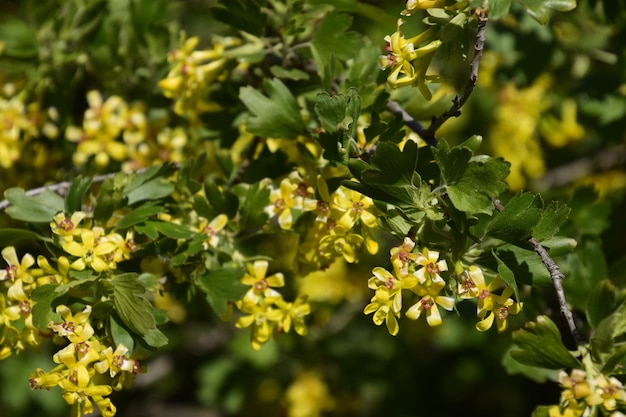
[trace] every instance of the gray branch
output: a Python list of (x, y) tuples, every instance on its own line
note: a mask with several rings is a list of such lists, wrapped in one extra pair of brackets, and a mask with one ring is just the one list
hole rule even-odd
[[(576, 342), (577, 343), (585, 342), (578, 330), (574, 321), (572, 313), (567, 304), (564, 290), (562, 285), (562, 281), (565, 277), (556, 263), (550, 256), (545, 248), (534, 238), (530, 236), (527, 240), (534, 250), (539, 256), (543, 264), (546, 268), (550, 276), (556, 291), (557, 296), (561, 313), (565, 318), (570, 331)], [(499, 200), (494, 200), (493, 205), (500, 213), (504, 208)]]

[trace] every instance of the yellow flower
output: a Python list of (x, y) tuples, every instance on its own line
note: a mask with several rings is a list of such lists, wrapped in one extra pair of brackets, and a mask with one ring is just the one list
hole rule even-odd
[(414, 253), (412, 252), (415, 246), (415, 242), (409, 237), (405, 237), (401, 245), (390, 249), (390, 259), (394, 268), (394, 272), (399, 276), (405, 276), (409, 275), (409, 266), (416, 263), (418, 258), (420, 258), (420, 254)]
[(333, 409), (335, 405), (334, 401), (327, 386), (317, 373), (309, 371), (299, 373), (296, 379), (287, 389), (285, 395), (285, 399), (288, 405), (288, 417), (318, 417), (322, 415), (324, 411), (329, 411)]
[(82, 127), (68, 126), (66, 130), (66, 136), (67, 140), (78, 143), (73, 159), (77, 165), (85, 164), (91, 156), (95, 156), (95, 163), (102, 167), (108, 165), (110, 158), (121, 161), (127, 157), (127, 146), (118, 140), (127, 124), (127, 118), (128, 106), (120, 96), (111, 96), (105, 101), (99, 92), (92, 90), (87, 93), (87, 101), (89, 106), (84, 115)]
[(392, 309), (395, 314), (400, 314), (402, 307), (402, 289), (410, 289), (414, 287), (419, 283), (416, 277), (412, 275), (408, 276), (401, 276), (397, 278), (385, 269), (381, 267), (375, 267), (372, 271), (373, 275), (375, 275), (368, 280), (368, 288), (376, 290), (383, 285), (388, 291), (389, 297), (392, 301)]
[[(523, 303), (519, 302), (515, 302), (509, 297), (513, 294), (513, 290), (510, 286), (506, 285), (503, 279), (499, 275), (487, 286), (481, 269), (474, 269), (469, 277), (473, 283), (473, 286), (466, 281), (465, 286), (471, 289), (467, 293), (476, 293), (478, 300), (477, 315), (480, 320), (476, 325), (477, 330), (484, 331), (490, 329), (495, 321), (498, 332), (502, 332), (507, 329), (508, 323), (507, 319), (510, 314), (518, 314), (522, 309)], [(503, 286), (505, 286), (500, 295), (494, 294), (494, 291)]]
[(80, 211), (78, 211), (71, 214), (72, 215), (68, 218), (66, 214), (62, 212), (55, 215), (52, 222), (50, 224), (51, 229), (54, 234), (61, 236), (67, 241), (73, 240), (73, 236), (80, 234), (82, 230), (78, 226), (85, 217), (87, 213)]
[(237, 319), (235, 323), (235, 327), (240, 328), (246, 328), (252, 326), (251, 337), (251, 345), (254, 350), (259, 350), (263, 344), (268, 341), (277, 322), (281, 320), (283, 315), (280, 310), (273, 307), (276, 302), (280, 298), (274, 297), (268, 297), (261, 300), (260, 304), (244, 297), (244, 299), (237, 302), (236, 305), (245, 315)]
[(313, 197), (313, 188), (307, 185), (296, 171), (290, 174), (288, 178), (284, 178), (281, 182), (278, 189), (273, 189), (270, 194), (270, 204), (264, 210), (270, 217), (278, 215), (278, 223), (282, 229), (291, 229), (294, 220), (293, 213), (293, 209), (300, 212), (309, 211), (314, 211), (317, 207), (317, 201)]
[(421, 265), (421, 268), (417, 269), (415, 273), (421, 285), (429, 285), (428, 283), (433, 280), (437, 280), (441, 278), (439, 274), (440, 272), (448, 270), (447, 264), (445, 260), (439, 260), (439, 251), (431, 251), (424, 247), (423, 252), (419, 253), (415, 261), (416, 267)]
[(626, 393), (621, 382), (614, 377), (607, 377), (601, 374), (596, 376), (594, 380), (595, 389), (586, 402), (590, 405), (602, 405), (605, 410), (612, 411), (616, 409), (618, 405), (624, 405), (626, 402)]
[(432, 40), (426, 44), (416, 49), (416, 45), (422, 44), (433, 38), (436, 32), (435, 26), (430, 28), (420, 34), (406, 40), (400, 30), (400, 27), (405, 21), (399, 18), (396, 32), (390, 36), (385, 37), (386, 45), (385, 50), (388, 54), (380, 56), (379, 61), (379, 65), (383, 70), (391, 67), (391, 71), (388, 76), (387, 81), (390, 87), (395, 88), (412, 85), (417, 85), (425, 98), (430, 99), (432, 95), (430, 91), (426, 85), (426, 81), (433, 78), (426, 75), (427, 70), (434, 53), (443, 42), (438, 39)]
[(199, 227), (200, 232), (207, 234), (207, 238), (205, 241), (206, 244), (214, 248), (217, 247), (220, 240), (219, 234), (222, 230), (228, 224), (228, 218), (225, 214), (221, 214), (216, 217), (210, 222), (205, 219), (201, 219)]
[(357, 252), (361, 247), (364, 241), (364, 237), (355, 233), (350, 233), (344, 226), (336, 225), (332, 227), (329, 227), (330, 233), (322, 238), (319, 242), (319, 251), (322, 256), (327, 259), (332, 259), (341, 255), (348, 263), (354, 263), (358, 261)]
[(447, 0), (406, 0), (406, 9), (401, 12), (402, 15), (409, 15), (418, 10), (433, 8), (442, 8), (450, 2)]
[(257, 260), (247, 266), (247, 272), (241, 279), (242, 284), (252, 286), (243, 298), (252, 302), (258, 302), (262, 297), (269, 298), (279, 298), (281, 294), (272, 288), (284, 286), (284, 275), (279, 272), (267, 277), (266, 276), (269, 264), (269, 262), (265, 260)]
[(304, 319), (305, 316), (311, 314), (311, 306), (306, 301), (308, 297), (305, 295), (300, 295), (293, 303), (287, 302), (281, 299), (276, 302), (276, 306), (281, 310), (283, 316), (279, 323), (279, 330), (285, 333), (290, 331), (292, 324), (296, 333), (302, 336), (306, 335), (308, 331)]
[(29, 254), (24, 255), (21, 261), (18, 259), (15, 247), (11, 246), (3, 249), (1, 254), (7, 265), (6, 269), (0, 271), (0, 281), (3, 281), (7, 280), (12, 282), (16, 280), (21, 280), (25, 283), (29, 284), (33, 282), (33, 278), (28, 269), (35, 264), (35, 260), (33, 256)]
[(437, 307), (440, 306), (446, 310), (450, 311), (454, 308), (455, 300), (453, 297), (438, 295), (445, 286), (445, 281), (437, 275), (431, 278), (423, 284), (418, 284), (410, 289), (422, 298), (407, 310), (406, 315), (408, 319), (417, 320), (425, 311), (427, 324), (432, 327), (440, 325), (442, 321), (441, 315)]
[(395, 298), (393, 293), (385, 285), (377, 287), (375, 294), (371, 299), (369, 304), (364, 309), (364, 314), (367, 315), (373, 313), (373, 322), (378, 326), (385, 322), (389, 333), (394, 336), (398, 334), (399, 330), (398, 320), (396, 319), (400, 317), (400, 312), (395, 312), (393, 306)]
[(71, 265), (71, 269), (82, 270), (89, 267), (98, 273), (115, 268), (115, 264), (110, 260), (107, 261), (106, 256), (113, 253), (117, 247), (115, 243), (109, 240), (99, 238), (93, 230), (83, 230), (80, 235), (81, 242), (73, 241), (63, 243), (63, 249), (71, 255), (78, 258)]

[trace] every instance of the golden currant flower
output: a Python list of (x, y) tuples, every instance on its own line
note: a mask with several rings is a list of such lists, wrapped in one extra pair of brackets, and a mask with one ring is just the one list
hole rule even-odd
[(417, 267), (421, 267), (416, 270), (415, 274), (418, 279), (420, 284), (428, 286), (430, 281), (441, 279), (440, 272), (448, 270), (447, 264), (445, 260), (439, 260), (439, 251), (431, 251), (425, 248), (418, 255), (415, 261)]
[(288, 333), (293, 325), (295, 332), (304, 337), (308, 331), (304, 318), (311, 313), (311, 306), (306, 302), (308, 297), (307, 295), (300, 295), (293, 303), (287, 302), (281, 299), (276, 302), (276, 306), (282, 311), (282, 318), (278, 325), (279, 330), (285, 333)]
[(376, 290), (383, 285), (388, 290), (389, 298), (392, 302), (392, 309), (395, 314), (400, 314), (402, 307), (402, 289), (410, 289), (414, 287), (419, 283), (417, 279), (414, 275), (401, 276), (397, 278), (387, 270), (381, 267), (376, 267), (372, 270), (373, 276), (368, 281), (368, 288)]
[(408, 319), (417, 320), (425, 311), (427, 324), (432, 327), (439, 326), (442, 322), (442, 318), (438, 308), (439, 305), (446, 310), (450, 311), (454, 308), (455, 300), (453, 297), (438, 295), (445, 286), (445, 280), (436, 274), (423, 284), (420, 283), (411, 288), (414, 293), (421, 297), (419, 301), (409, 308), (406, 313)]
[(209, 246), (213, 248), (217, 248), (220, 238), (219, 234), (224, 228), (228, 222), (228, 217), (224, 214), (220, 214), (209, 222), (205, 219), (201, 218), (198, 226), (198, 230), (202, 233), (205, 233), (207, 236), (205, 243)]
[(399, 325), (397, 320), (400, 316), (400, 312), (395, 312), (394, 306), (395, 294), (385, 286), (383, 285), (377, 288), (374, 295), (371, 299), (369, 304), (364, 309), (364, 314), (367, 315), (374, 313), (373, 318), (373, 322), (379, 327), (384, 321), (389, 333), (394, 336), (398, 334), (399, 330)]
[(253, 263), (247, 265), (247, 272), (241, 279), (241, 283), (251, 286), (250, 290), (245, 294), (244, 299), (253, 302), (257, 302), (262, 298), (279, 298), (281, 294), (272, 288), (284, 287), (284, 276), (280, 271), (268, 277), (266, 276), (269, 265), (269, 262), (265, 260), (257, 260)]
[(392, 68), (387, 80), (388, 84), (391, 88), (395, 88), (412, 85), (417, 85), (425, 98), (430, 99), (432, 94), (426, 85), (426, 81), (432, 79), (432, 77), (425, 75), (434, 53), (443, 42), (438, 39), (432, 39), (436, 33), (436, 28), (432, 27), (421, 33), (411, 38), (406, 39), (400, 30), (400, 26), (406, 22), (402, 19), (398, 19), (397, 30), (394, 34), (385, 37), (386, 46), (385, 47), (386, 55), (381, 55), (379, 59), (379, 65), (381, 69)]
[[(481, 270), (480, 273), (476, 272), (471, 276), (476, 288), (472, 291), (477, 291), (478, 297), (477, 315), (480, 320), (476, 325), (477, 330), (484, 331), (490, 329), (495, 321), (498, 332), (503, 332), (508, 327), (508, 316), (511, 314), (518, 314), (522, 309), (523, 303), (515, 301), (509, 297), (513, 294), (513, 289), (509, 286), (505, 284), (504, 280), (499, 275), (487, 285), (486, 284)], [(504, 288), (500, 295), (492, 293), (504, 285)]]
[(83, 230), (80, 235), (80, 242), (74, 241), (65, 242), (62, 246), (65, 251), (78, 259), (74, 260), (71, 265), (71, 269), (82, 270), (88, 267), (98, 273), (115, 268), (115, 264), (112, 259), (107, 259), (107, 255), (111, 255), (117, 248), (116, 244), (112, 241), (104, 239), (99, 236), (92, 230)]
[(412, 252), (415, 247), (415, 243), (410, 237), (405, 237), (401, 245), (390, 249), (390, 259), (394, 268), (394, 272), (399, 276), (405, 276), (409, 275), (409, 267), (415, 264), (420, 257), (420, 254)]
[(263, 344), (268, 341), (275, 326), (282, 318), (283, 314), (280, 309), (273, 307), (281, 297), (268, 297), (264, 298), (258, 303), (244, 297), (244, 298), (236, 303), (237, 306), (245, 315), (237, 319), (235, 323), (235, 327), (240, 328), (246, 328), (252, 326), (251, 337), (251, 345), (254, 350), (259, 350)]
[(265, 208), (265, 212), (271, 217), (277, 215), (279, 224), (282, 229), (291, 229), (294, 219), (292, 210), (296, 210), (302, 212), (315, 210), (317, 207), (317, 202), (314, 198), (314, 192), (312, 187), (308, 186), (296, 171), (290, 174), (288, 178), (284, 178), (281, 182), (278, 189), (272, 189), (270, 195), (270, 204)]

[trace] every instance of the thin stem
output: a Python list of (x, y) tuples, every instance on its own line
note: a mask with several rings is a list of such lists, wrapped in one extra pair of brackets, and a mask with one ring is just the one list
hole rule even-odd
[[(57, 183), (48, 185), (32, 189), (25, 191), (24, 195), (30, 197), (38, 195), (42, 193), (47, 190), (52, 191), (62, 196), (64, 196), (67, 191), (71, 186), (72, 182), (70, 181), (65, 181)], [(108, 179), (113, 177), (118, 174), (117, 172), (115, 173), (111, 173), (94, 176), (91, 183), (98, 183), (103, 182)], [(0, 211), (5, 209), (11, 205), (11, 204), (7, 199), (0, 201)], [(133, 172), (136, 174), (142, 173), (149, 168), (142, 168)]]
[(387, 109), (396, 115), (401, 116), (404, 123), (408, 127), (416, 133), (427, 142), (430, 146), (437, 146), (437, 141), (434, 135), (430, 135), (427, 131), (421, 124), (405, 111), (399, 103), (395, 101), (391, 100), (387, 104)]
[[(562, 281), (565, 277), (556, 263), (550, 256), (547, 251), (536, 239), (531, 236), (527, 240), (539, 257), (549, 273), (556, 291), (561, 313), (565, 318), (571, 333), (577, 344), (585, 341), (580, 334), (573, 319), (573, 315), (567, 304), (564, 290), (562, 285)], [(493, 205), (500, 213), (504, 208), (499, 200), (494, 200)]]
[(427, 137), (422, 138), (428, 142), (436, 141), (435, 134), (438, 129), (449, 119), (453, 117), (457, 117), (461, 115), (461, 109), (472, 93), (476, 85), (478, 78), (479, 65), (481, 60), (484, 48), (486, 27), (488, 19), (486, 13), (481, 10), (477, 10), (476, 15), (478, 19), (478, 28), (474, 45), (474, 54), (470, 63), (470, 76), (462, 94), (456, 95), (450, 108), (445, 112), (432, 120), (430, 125), (426, 131)]

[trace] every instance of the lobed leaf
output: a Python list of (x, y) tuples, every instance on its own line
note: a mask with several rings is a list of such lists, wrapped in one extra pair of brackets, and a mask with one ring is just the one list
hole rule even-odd
[(34, 223), (46, 223), (51, 222), (56, 214), (64, 210), (65, 206), (65, 200), (55, 193), (47, 189), (40, 193), (34, 196), (27, 196), (22, 188), (10, 188), (4, 192), (5, 198), (12, 204), (5, 210), (8, 215), (17, 220)]
[(294, 138), (306, 131), (305, 125), (296, 101), (290, 91), (280, 79), (276, 78), (271, 80), (264, 80), (264, 87), (269, 96), (264, 95), (253, 87), (247, 86), (240, 89), (239, 97), (253, 115), (246, 120), (246, 129), (251, 133), (262, 137), (277, 138)]
[(152, 312), (153, 308), (149, 301), (145, 298), (144, 294), (146, 290), (139, 280), (137, 273), (126, 273), (114, 276), (110, 281), (113, 289), (113, 296), (114, 308), (124, 325), (134, 332), (140, 335), (145, 335), (157, 326)]
[(244, 273), (243, 268), (223, 268), (217, 270), (211, 271), (199, 277), (198, 280), (199, 287), (205, 292), (207, 301), (218, 316), (223, 316), (227, 311), (227, 303), (230, 301), (236, 301), (241, 299), (249, 287), (241, 283), (240, 280)]
[(526, 365), (551, 369), (574, 368), (578, 368), (582, 365), (567, 349), (563, 344), (561, 340), (561, 335), (558, 328), (549, 317), (542, 315), (537, 317), (536, 322), (531, 322), (526, 324), (525, 328), (513, 332), (512, 336), (514, 344), (520, 349), (512, 350), (510, 353), (513, 358), (519, 362)]

